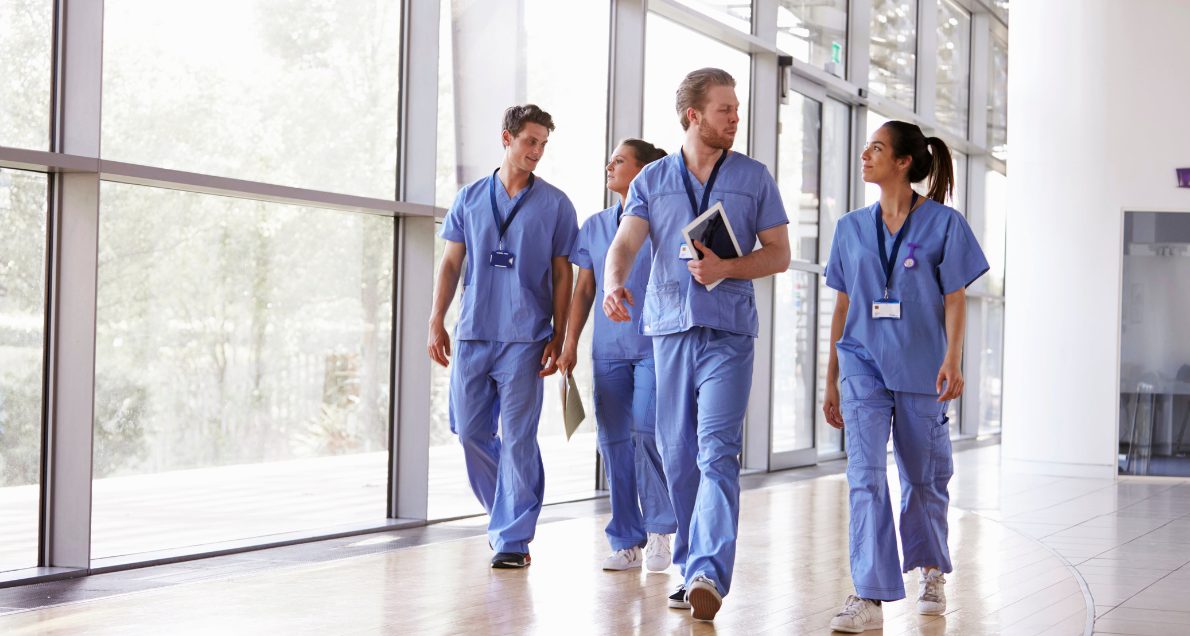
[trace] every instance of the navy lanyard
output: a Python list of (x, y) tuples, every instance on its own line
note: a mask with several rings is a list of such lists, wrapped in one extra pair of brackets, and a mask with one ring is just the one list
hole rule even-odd
[(507, 218), (501, 221), (496, 198), (496, 183), (498, 179), (497, 174), (499, 170), (498, 168), (493, 174), (490, 180), (489, 189), (491, 208), (494, 220), (499, 232), (500, 245), (500, 249), (503, 249), (503, 238), (509, 226), (527, 199), (534, 184), (535, 178), (531, 172), (528, 179), (528, 184), (520, 199), (514, 205)]
[(876, 227), (876, 233), (880, 260), (885, 276), (884, 299), (888, 299), (895, 262), (902, 242), (908, 232), (913, 209), (918, 199), (918, 195), (914, 190), (911, 201), (910, 211), (898, 232), (893, 243), (891, 260), (886, 248), (884, 237), (884, 225), (882, 217), (882, 212), (877, 202)]
[(727, 155), (727, 151), (723, 150), (721, 155), (716, 162), (707, 181), (703, 194), (701, 207), (699, 207), (695, 197), (688, 169), (685, 162), (684, 149), (680, 150), (682, 162), (682, 173), (685, 187), (694, 216), (696, 218), (707, 210), (712, 190), (720, 169), (724, 162)]
[(616, 222), (617, 228), (620, 225), (624, 211), (622, 202), (617, 205)]

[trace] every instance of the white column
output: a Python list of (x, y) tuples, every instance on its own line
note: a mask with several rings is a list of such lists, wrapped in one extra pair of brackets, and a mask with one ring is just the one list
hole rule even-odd
[[(1190, 210), (1190, 191), (1176, 188), (1174, 168), (1187, 165), (1186, 105), (1190, 103), (1190, 83), (1185, 80), (1185, 61), (1190, 58), (1190, 12), (1180, 3), (1157, 0), (1050, 0), (1014, 3), (1010, 34), (1009, 121), (1009, 200), (1013, 202), (1008, 212), (1003, 459), (1006, 468), (1053, 474), (1103, 476), (1116, 475), (1119, 363), (1123, 210)], [(1186, 347), (1187, 337), (1169, 345)]]

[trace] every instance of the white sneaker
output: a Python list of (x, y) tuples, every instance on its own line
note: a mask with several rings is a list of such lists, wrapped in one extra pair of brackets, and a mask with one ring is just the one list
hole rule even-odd
[(871, 629), (881, 629), (883, 622), (882, 607), (869, 600), (860, 598), (854, 595), (849, 595), (841, 612), (836, 615), (831, 621), (830, 628), (835, 631), (850, 633), (859, 633)]
[(643, 560), (640, 547), (634, 547), (615, 551), (606, 558), (602, 566), (602, 570), (619, 571), (641, 567)]
[(715, 582), (702, 575), (697, 575), (688, 587), (687, 598), (691, 608), (691, 615), (693, 619), (703, 621), (712, 621), (722, 605), (722, 596), (718, 591)]
[(654, 533), (648, 533), (647, 543), (644, 550), (646, 561), (646, 566), (649, 571), (658, 572), (668, 569), (672, 563), (672, 551), (670, 545), (669, 535)]
[(928, 570), (922, 567), (922, 572), (917, 603), (918, 614), (934, 616), (944, 614), (946, 607), (946, 601), (944, 587), (946, 581), (940, 570), (932, 568)]

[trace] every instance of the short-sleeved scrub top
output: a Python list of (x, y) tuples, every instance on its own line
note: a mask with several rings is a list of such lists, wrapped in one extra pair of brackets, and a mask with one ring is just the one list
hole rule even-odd
[[(605, 296), (604, 273), (608, 251), (620, 224), (623, 207), (618, 204), (589, 217), (582, 225), (575, 243), (570, 252), (570, 262), (583, 269), (592, 270), (596, 283), (596, 296), (597, 302)], [(592, 357), (596, 359), (639, 360), (653, 357), (652, 340), (640, 334), (640, 312), (635, 312), (634, 320), (627, 322), (613, 322), (598, 308), (595, 312), (592, 346)], [(625, 286), (630, 292), (638, 308), (645, 299), (652, 255), (651, 242), (646, 240), (637, 256)]]
[[(577, 234), (577, 216), (574, 206), (563, 192), (539, 177), (534, 178), (532, 185), (511, 198), (497, 176), (494, 174), (462, 187), (446, 216), (439, 235), (446, 240), (465, 244), (467, 260), (460, 315), (455, 334), (456, 339), (507, 342), (537, 342), (552, 338), (553, 298), (552, 258), (567, 256)], [(513, 267), (501, 268), (490, 264), (490, 255), (500, 247), (500, 234), (491, 206), (490, 188), (493, 179), (499, 218), (505, 220), (518, 200), (526, 200), (508, 227), (503, 240), (503, 250), (514, 255)]]
[[(698, 325), (756, 338), (759, 328), (752, 281), (727, 278), (711, 291), (695, 281), (687, 268), (687, 262), (678, 256), (684, 243), (682, 229), (696, 218), (682, 177), (687, 171), (682, 153), (674, 153), (647, 165), (632, 182), (624, 215), (639, 217), (649, 222), (653, 253), (652, 265), (641, 323), (641, 334), (652, 336), (680, 333)], [(742, 154), (730, 152), (724, 160), (712, 189), (708, 206), (721, 201), (744, 256), (755, 249), (758, 232), (789, 223), (775, 182), (764, 165)], [(690, 179), (696, 201), (701, 202), (705, 188), (691, 174)]]
[[(936, 378), (945, 355), (947, 344), (944, 313), (944, 296), (969, 286), (990, 267), (966, 219), (957, 211), (929, 198), (909, 215), (909, 222), (899, 232), (908, 231), (895, 258), (891, 254), (896, 237), (883, 222), (879, 203), (846, 213), (837, 224), (825, 272), (826, 285), (848, 295), (850, 303), (843, 334), (836, 346), (842, 378), (854, 375), (879, 375), (889, 390), (936, 395)], [(884, 299), (885, 279), (876, 236), (883, 240), (893, 268), (888, 298), (901, 302), (901, 319), (872, 317), (872, 302)], [(905, 265), (911, 249), (913, 258), (912, 268)]]

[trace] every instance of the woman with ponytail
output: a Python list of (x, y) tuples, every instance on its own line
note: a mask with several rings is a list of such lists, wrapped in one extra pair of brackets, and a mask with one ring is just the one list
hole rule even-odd
[[(879, 202), (844, 215), (838, 222), (825, 273), (826, 284), (838, 292), (831, 328), (831, 346), (823, 411), (829, 424), (845, 431), (850, 492), (850, 566), (855, 592), (830, 623), (833, 630), (853, 633), (882, 628), (882, 602), (905, 598), (903, 573), (921, 568), (917, 612), (935, 616), (945, 612), (944, 575), (952, 570), (947, 541), (948, 482), (953, 472), (946, 403), (962, 394), (961, 354), (965, 323), (965, 288), (988, 270), (988, 263), (963, 215), (944, 204), (955, 184), (950, 153), (943, 140), (925, 136), (917, 125), (891, 120), (873, 133), (862, 155), (862, 178), (881, 187)], [(904, 562), (899, 559), (886, 474), (886, 446), (891, 433), (901, 480), (900, 536)], [(911, 184), (927, 181), (926, 197), (918, 194)]]

